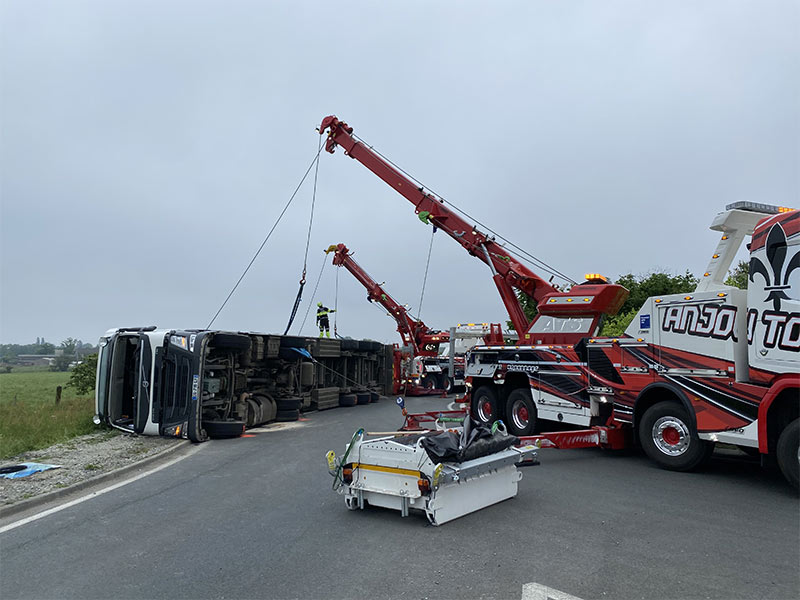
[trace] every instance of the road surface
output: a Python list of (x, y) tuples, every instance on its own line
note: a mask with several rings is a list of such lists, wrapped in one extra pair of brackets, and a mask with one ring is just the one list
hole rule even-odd
[[(202, 444), (197, 452), (163, 470), (82, 503), (0, 534), (0, 598), (33, 598), (522, 598), (524, 585), (534, 583), (580, 598), (795, 598), (800, 595), (798, 498), (779, 476), (745, 460), (716, 456), (704, 472), (687, 474), (659, 470), (639, 453), (595, 450), (540, 450), (541, 466), (524, 469), (518, 497), (435, 528), (419, 513), (403, 519), (398, 512), (375, 508), (351, 512), (332, 490), (324, 454), (332, 448), (340, 455), (356, 428), (386, 431), (402, 423), (398, 407), (389, 401), (375, 404), (311, 413), (297, 427)], [(410, 410), (445, 408), (449, 400), (416, 397), (407, 401)]]

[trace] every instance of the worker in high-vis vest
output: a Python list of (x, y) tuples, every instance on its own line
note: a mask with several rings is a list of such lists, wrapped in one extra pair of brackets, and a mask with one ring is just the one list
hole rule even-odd
[(324, 332), (326, 337), (330, 338), (329, 323), (329, 313), (336, 312), (335, 309), (329, 309), (320, 302), (316, 305), (318, 306), (316, 318), (316, 321), (320, 331), (319, 336), (321, 338)]

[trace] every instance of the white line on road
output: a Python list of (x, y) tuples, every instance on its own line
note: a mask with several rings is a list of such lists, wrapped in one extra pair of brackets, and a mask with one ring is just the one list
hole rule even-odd
[(40, 519), (60, 511), (119, 488), (134, 482), (166, 468), (192, 455), (201, 449), (202, 445), (196, 445), (184, 454), (150, 470), (81, 497), (63, 504), (22, 519), (0, 528), (0, 534)]
[(582, 600), (579, 598), (562, 592), (536, 583), (528, 583), (523, 585), (522, 590), (522, 595), (521, 600)]

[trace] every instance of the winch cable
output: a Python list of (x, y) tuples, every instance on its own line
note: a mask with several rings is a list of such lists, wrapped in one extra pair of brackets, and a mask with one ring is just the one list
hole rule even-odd
[(429, 191), (436, 196), (440, 200), (445, 203), (463, 216), (475, 223), (490, 233), (496, 238), (501, 240), (511, 247), (518, 251), (527, 262), (536, 269), (540, 269), (571, 284), (577, 284), (576, 281), (561, 272), (512, 242), (463, 210), (437, 193), (400, 167), (363, 140), (354, 134), (351, 134), (353, 138), (363, 144), (389, 164), (395, 169), (419, 185), (419, 187)]
[(315, 298), (319, 284), (327, 262), (326, 257), (323, 260), (321, 268), (313, 291), (311, 300), (306, 311), (302, 322), (298, 330), (298, 335), (301, 333), (304, 327)]
[(320, 136), (316, 162), (310, 216), (307, 237), (307, 242), (304, 255), (304, 263), (298, 291), (284, 334), (288, 334), (290, 328), (296, 316), (302, 297), (304, 286), (306, 282), (307, 265), (307, 261), (314, 214), (315, 202), (318, 177), (319, 161), (319, 157), (322, 147), (322, 136)]
[(314, 165), (318, 161), (321, 150), (321, 146), (293, 193), (265, 238), (238, 280), (214, 316), (210, 321), (205, 329), (209, 329), (226, 305), (254, 263), (258, 256), (285, 214)]
[(417, 313), (417, 320), (421, 321), (421, 314), (425, 290), (429, 269), (431, 257), (433, 240), (434, 240), (434, 235), (437, 230), (438, 229), (434, 226), (431, 231), (431, 236), (424, 277), (423, 279), (420, 300)]
[(334, 338), (338, 338), (337, 326), (338, 314), (338, 300), (339, 278), (339, 271), (338, 267), (336, 271), (335, 284), (335, 288), (334, 311)]

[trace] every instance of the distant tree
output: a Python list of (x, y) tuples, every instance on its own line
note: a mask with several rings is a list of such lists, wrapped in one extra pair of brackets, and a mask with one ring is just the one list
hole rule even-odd
[(63, 354), (66, 355), (73, 356), (77, 347), (80, 342), (77, 339), (69, 337), (61, 342), (60, 348), (64, 349), (63, 350)]
[(687, 270), (683, 275), (672, 275), (662, 272), (652, 272), (648, 274), (636, 276), (630, 273), (620, 277), (614, 282), (625, 287), (630, 291), (630, 295), (617, 314), (606, 319), (601, 330), (601, 336), (617, 336), (622, 335), (640, 308), (649, 297), (691, 292), (695, 289), (699, 280)]
[(98, 354), (92, 354), (85, 357), (81, 363), (75, 366), (71, 373), (67, 387), (74, 387), (79, 395), (87, 394), (91, 392), (95, 389), (95, 378), (97, 367)]
[[(530, 321), (535, 317), (538, 312), (536, 302), (530, 297), (517, 289), (516, 295), (526, 317)], [(507, 329), (511, 330), (515, 329), (513, 324), (509, 319), (507, 322)]]
[(53, 344), (42, 341), (36, 348), (32, 353), (34, 354), (45, 355), (54, 354), (55, 348)]
[(749, 262), (744, 260), (739, 262), (735, 268), (729, 271), (729, 275), (724, 284), (732, 286), (742, 289), (747, 289), (749, 274)]

